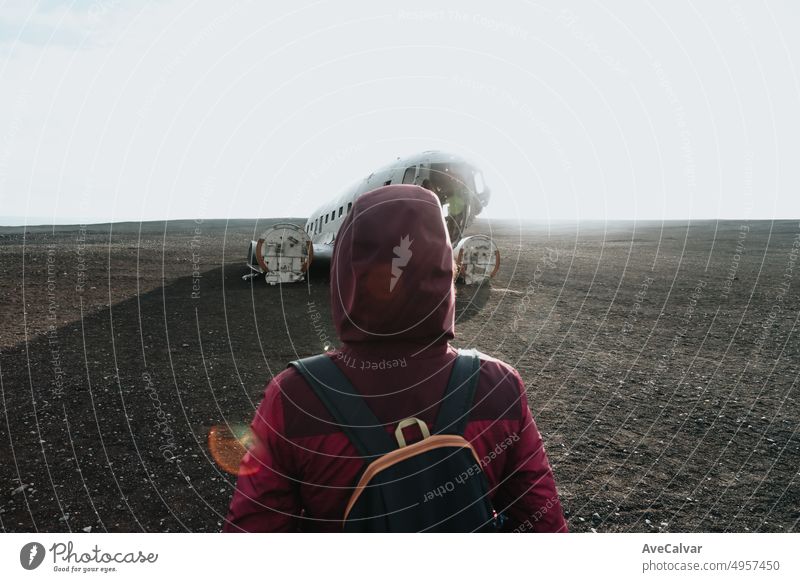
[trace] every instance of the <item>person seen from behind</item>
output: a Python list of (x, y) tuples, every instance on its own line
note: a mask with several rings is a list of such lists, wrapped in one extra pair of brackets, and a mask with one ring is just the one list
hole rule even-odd
[(318, 357), (294, 362), (270, 381), (250, 427), (257, 444), (244, 456), (223, 532), (367, 531), (462, 531), (567, 532), (567, 527), (542, 439), (530, 411), (525, 385), (515, 368), (486, 354), (453, 349), (455, 302), (453, 251), (438, 199), (431, 191), (416, 185), (389, 185), (358, 197), (338, 233), (331, 265), (330, 287), (332, 316), (342, 346)]

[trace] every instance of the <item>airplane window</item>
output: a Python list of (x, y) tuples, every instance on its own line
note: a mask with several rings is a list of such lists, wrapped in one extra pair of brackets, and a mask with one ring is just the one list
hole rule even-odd
[(485, 186), (481, 172), (475, 172), (474, 175), (475, 186), (475, 190), (477, 194), (481, 194), (484, 190)]
[(413, 166), (406, 169), (402, 181), (403, 184), (413, 184), (416, 173), (416, 166)]
[(349, 202), (347, 208), (347, 212), (349, 213), (352, 207), (352, 202)]
[(343, 213), (343, 206), (340, 206), (339, 210), (338, 215), (339, 216), (341, 217)]
[(335, 211), (336, 210), (332, 211), (330, 217), (331, 215), (331, 220), (332, 222), (335, 218)]
[(329, 217), (326, 213), (325, 218), (325, 222), (327, 225), (329, 218)]

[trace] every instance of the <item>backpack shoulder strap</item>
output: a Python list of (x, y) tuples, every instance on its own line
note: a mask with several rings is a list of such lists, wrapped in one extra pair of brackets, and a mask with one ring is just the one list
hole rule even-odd
[(304, 378), (338, 425), (365, 460), (369, 462), (395, 449), (395, 445), (380, 422), (371, 411), (364, 400), (327, 354), (322, 354), (290, 362), (289, 366), (294, 366)]
[(440, 408), (434, 425), (436, 434), (448, 434), (463, 435), (468, 419), (479, 377), (480, 362), (477, 350), (459, 350), (459, 354), (453, 365), (448, 385), (443, 396)]

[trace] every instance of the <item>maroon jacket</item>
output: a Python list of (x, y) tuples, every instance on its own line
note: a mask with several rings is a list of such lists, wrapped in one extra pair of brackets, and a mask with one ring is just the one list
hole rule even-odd
[[(447, 342), (454, 337), (455, 302), (452, 249), (437, 197), (418, 186), (400, 185), (380, 188), (358, 198), (340, 229), (331, 266), (332, 315), (343, 347), (328, 353), (392, 435), (399, 421), (414, 416), (433, 426), (456, 352)], [(259, 442), (243, 459), (235, 491), (223, 531), (341, 531), (344, 511), (364, 462), (298, 372), (290, 367), (271, 379), (251, 426)], [(554, 532), (567, 530), (547, 456), (528, 406), (525, 387), (515, 368), (481, 353), (479, 381), (465, 434), (482, 460), (494, 508), (507, 516), (506, 530)]]

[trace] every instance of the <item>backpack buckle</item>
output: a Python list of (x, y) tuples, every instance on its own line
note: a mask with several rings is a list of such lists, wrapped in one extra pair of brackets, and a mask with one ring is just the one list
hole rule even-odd
[(403, 420), (399, 423), (395, 431), (395, 436), (400, 448), (404, 448), (407, 444), (402, 430), (417, 423), (423, 436), (423, 440), (430, 437), (430, 432), (426, 423), (418, 418), (412, 417)]

